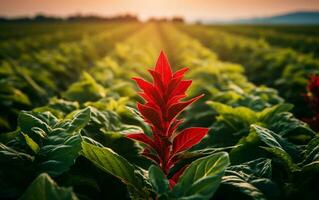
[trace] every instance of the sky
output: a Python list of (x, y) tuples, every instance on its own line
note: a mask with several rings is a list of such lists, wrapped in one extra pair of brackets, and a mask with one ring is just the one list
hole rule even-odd
[(296, 11), (310, 11), (319, 10), (319, 0), (0, 0), (0, 16), (7, 16), (11, 17), (20, 16), (33, 16), (39, 13), (63, 16), (71, 15), (76, 13), (89, 14), (96, 14), (108, 16), (120, 13), (131, 13), (136, 14), (142, 19), (146, 19), (152, 16), (158, 17), (177, 16), (182, 16), (190, 21), (199, 20), (229, 20), (242, 18), (261, 17)]

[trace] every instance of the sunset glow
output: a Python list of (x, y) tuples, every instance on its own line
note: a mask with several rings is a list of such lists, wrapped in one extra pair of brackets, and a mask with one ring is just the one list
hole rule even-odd
[(221, 1), (217, 0), (0, 0), (0, 16), (12, 16), (33, 15), (40, 13), (65, 16), (77, 13), (107, 15), (114, 15), (120, 13), (130, 13), (137, 14), (141, 19), (146, 19), (152, 16), (156, 17), (177, 15), (184, 16), (187, 20), (206, 19), (228, 19), (264, 16), (294, 11), (307, 10), (315, 10), (319, 9), (319, 0), (313, 0), (285, 0), (225, 0)]

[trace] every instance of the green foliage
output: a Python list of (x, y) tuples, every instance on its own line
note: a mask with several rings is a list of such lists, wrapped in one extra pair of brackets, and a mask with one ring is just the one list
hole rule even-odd
[(82, 144), (82, 155), (83, 155), (97, 166), (106, 172), (111, 174), (115, 176), (121, 180), (124, 183), (134, 188), (138, 191), (140, 186), (140, 184), (136, 177), (135, 178), (134, 168), (129, 162), (108, 148), (103, 148), (84, 142)]
[(59, 187), (47, 174), (43, 173), (38, 176), (30, 185), (26, 191), (22, 196), (20, 199), (23, 200), (76, 200), (78, 199), (72, 191), (72, 189), (68, 188)]
[[(243, 30), (248, 34), (240, 34), (243, 27), (238, 29), (230, 26), (225, 27), (213, 27), (199, 26), (195, 25), (191, 26), (180, 25), (177, 27), (186, 32), (190, 35), (197, 38), (205, 45), (217, 53), (220, 58), (224, 60), (241, 64), (245, 67), (248, 78), (253, 82), (257, 84), (263, 84), (278, 89), (281, 95), (289, 102), (295, 105), (293, 112), (300, 116), (308, 116), (311, 111), (307, 106), (301, 94), (304, 93), (308, 78), (312, 74), (317, 74), (319, 71), (319, 61), (315, 56), (296, 51), (295, 48), (284, 48), (291, 46), (295, 47), (301, 45), (312, 46), (316, 46), (317, 38), (312, 37), (311, 39), (306, 36), (302, 36), (298, 45), (293, 44), (298, 37), (280, 33), (275, 33), (276, 42), (269, 42), (275, 45), (271, 46), (268, 42), (269, 33), (260, 38), (250, 37), (258, 32), (253, 29), (258, 29), (258, 27)], [(282, 38), (286, 39), (283, 46)], [(283, 48), (277, 47), (281, 45)], [(311, 52), (316, 54), (319, 52)]]
[[(266, 40), (250, 39), (261, 33), (254, 32), (258, 27), (238, 30), (237, 28), (193, 26), (186, 25), (121, 23), (117, 24), (61, 24), (39, 27), (34, 25), (32, 30), (22, 29), (6, 35), (1, 30), (0, 37), (6, 38), (0, 44), (0, 199), (205, 199), (253, 199), (257, 200), (272, 199), (317, 199), (319, 172), (319, 135), (309, 128), (308, 124), (295, 117), (291, 112), (308, 113), (300, 95), (304, 91), (305, 79), (310, 73), (317, 72), (317, 61), (314, 57), (291, 50), (271, 46), (276, 40), (280, 46), (295, 46), (300, 51), (309, 51), (300, 47), (309, 45), (302, 35), (311, 32), (305, 27), (286, 32), (292, 27), (271, 27), (271, 31), (264, 34)], [(172, 67), (189, 66), (190, 70), (187, 78), (193, 80), (189, 95), (194, 96), (204, 92), (206, 96), (181, 115), (185, 118), (184, 129), (191, 126), (210, 127), (209, 135), (191, 150), (177, 155), (180, 160), (167, 175), (141, 155), (141, 144), (137, 144), (125, 137), (127, 133), (139, 133), (143, 131), (151, 137), (151, 132), (135, 108), (137, 99), (135, 86), (131, 78), (138, 75), (148, 79), (146, 68), (154, 65), (154, 61), (160, 49), (164, 49), (172, 61)], [(174, 187), (170, 187), (169, 180), (174, 173), (184, 167), (184, 171)], [(286, 44), (291, 35), (305, 42), (294, 44), (292, 39)], [(249, 80), (279, 89), (255, 85)], [(287, 104), (281, 96), (295, 105)], [(237, 63), (229, 63), (221, 60), (237, 61)], [(245, 36), (234, 36), (235, 32)]]
[(191, 163), (189, 167), (185, 171), (178, 182), (173, 189), (171, 194), (173, 199), (209, 199), (215, 192), (218, 188), (222, 177), (224, 173), (226, 168), (229, 164), (228, 155), (227, 153), (222, 152), (220, 153), (213, 154), (209, 156), (201, 158)]
[(149, 169), (149, 176), (151, 184), (159, 198), (161, 198), (161, 195), (165, 195), (169, 190), (169, 182), (165, 175), (159, 167), (155, 165), (152, 165)]
[(81, 80), (77, 82), (70, 86), (66, 92), (64, 92), (62, 96), (66, 99), (72, 101), (77, 101), (81, 103), (83, 103), (89, 101), (96, 101), (106, 95), (105, 92), (104, 88), (95, 81), (88, 73), (84, 72), (82, 76), (83, 76)]

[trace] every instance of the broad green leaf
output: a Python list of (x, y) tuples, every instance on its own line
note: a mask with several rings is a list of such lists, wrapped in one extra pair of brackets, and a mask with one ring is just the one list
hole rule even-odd
[(319, 137), (315, 137), (310, 141), (306, 147), (305, 156), (305, 158), (302, 163), (304, 164), (302, 165), (308, 164), (314, 161), (319, 160)]
[(190, 166), (188, 167), (180, 178), (178, 182), (173, 189), (171, 194), (173, 199), (200, 199), (204, 200), (206, 199), (210, 199), (212, 195), (213, 195), (220, 185), (221, 179), (227, 166), (229, 165), (229, 161), (228, 154), (224, 152), (214, 154), (198, 159), (190, 164)]
[(281, 149), (282, 149), (282, 147), (278, 141), (273, 137), (274, 133), (271, 131), (265, 128), (261, 127), (257, 125), (251, 125), (251, 128), (256, 131), (257, 135), (259, 136), (261, 140), (271, 147), (275, 147)]
[(22, 132), (28, 134), (28, 135), (33, 133), (32, 128), (37, 127), (41, 129), (47, 133), (51, 131), (51, 129), (47, 123), (39, 118), (33, 114), (29, 112), (22, 111), (19, 116), (18, 119), (18, 124)]
[(231, 188), (234, 196), (236, 196), (236, 191), (244, 194), (251, 198), (256, 200), (265, 199), (277, 199), (279, 195), (279, 190), (275, 184), (271, 181), (272, 175), (272, 167), (270, 159), (258, 158), (258, 159), (232, 166), (228, 167), (222, 179), (221, 192), (219, 193), (221, 196)]
[(82, 152), (81, 154), (91, 161), (93, 163), (98, 167), (104, 171), (120, 179), (123, 183), (131, 186), (137, 190), (137, 191), (141, 190), (140, 186), (140, 182), (138, 181), (134, 171), (134, 167), (125, 159), (110, 149), (104, 147), (104, 148), (93, 145), (86, 142), (82, 142)]
[[(0, 163), (4, 164), (7, 163), (11, 162), (15, 162), (19, 160), (23, 161), (32, 162), (34, 159), (34, 157), (28, 154), (21, 152), (18, 151), (1, 143), (0, 144)], [(2, 167), (4, 167), (3, 165)]]
[[(34, 158), (37, 163), (38, 161), (38, 170), (41, 172), (47, 172), (51, 176), (57, 176), (68, 170), (74, 163), (76, 159), (79, 155), (81, 148), (81, 137), (79, 134), (71, 135), (63, 131), (59, 132), (56, 131), (56, 134), (51, 135), (44, 141), (44, 145), (41, 147), (39, 153), (38, 151), (39, 157)], [(45, 155), (42, 158), (41, 155)]]
[(288, 140), (270, 130), (257, 125), (252, 125), (251, 127), (257, 134), (264, 143), (265, 143), (270, 147), (278, 148), (281, 149), (289, 154), (293, 159), (301, 161), (302, 155), (302, 154), (297, 145), (294, 144), (287, 141)]
[(92, 76), (86, 72), (85, 71), (82, 75), (82, 79), (79, 81), (74, 83), (70, 86), (69, 87), (67, 91), (62, 94), (62, 96), (68, 100), (74, 101), (78, 101), (80, 103), (84, 103), (90, 101), (96, 101), (103, 97), (105, 97), (106, 93), (104, 88), (96, 82)]
[(282, 104), (276, 105), (265, 109), (258, 113), (258, 117), (260, 121), (265, 122), (269, 121), (273, 117), (278, 114), (283, 112), (287, 112), (291, 110), (293, 107), (294, 106), (290, 104), (286, 104), (284, 103)]
[[(52, 114), (48, 113), (36, 113), (28, 112), (30, 113), (22, 112), (20, 116), (19, 120), (23, 135), (26, 139), (27, 146), (37, 153), (34, 158), (34, 170), (36, 174), (39, 173), (45, 172), (52, 176), (57, 176), (68, 170), (74, 163), (76, 158), (78, 157), (81, 149), (81, 136), (72, 132), (68, 132), (66, 128), (69, 128), (69, 121), (62, 122), (57, 120)], [(79, 124), (79, 128), (84, 126)], [(72, 130), (79, 130), (77, 128)]]
[(59, 118), (64, 118), (66, 114), (67, 114), (79, 108), (79, 103), (75, 101), (68, 101), (63, 99), (59, 99), (55, 97), (51, 98), (48, 104), (42, 107), (38, 107), (32, 110), (35, 112), (39, 112), (41, 113), (46, 112), (50, 112)]
[(270, 152), (271, 153), (280, 160), (289, 172), (299, 171), (300, 169), (297, 164), (295, 164), (293, 160), (289, 154), (282, 149), (281, 148), (273, 147), (272, 148), (268, 147), (261, 147), (264, 149)]
[(299, 141), (304, 142), (309, 140), (313, 137), (315, 136), (315, 132), (309, 128), (309, 126), (304, 122), (294, 117), (292, 113), (286, 112), (282, 112), (272, 117), (267, 120), (267, 128), (287, 138), (290, 138)]
[(245, 180), (242, 176), (243, 176), (243, 174), (235, 172), (236, 171), (226, 171), (227, 175), (224, 176), (222, 180), (222, 184), (229, 185), (238, 189), (239, 190), (243, 193), (255, 200), (266, 200), (266, 198), (264, 194), (256, 187), (250, 183)]
[(69, 125), (68, 129), (67, 130), (68, 133), (73, 133), (77, 132), (81, 129), (84, 128), (89, 121), (90, 119), (90, 114), (91, 112), (90, 107), (88, 107), (84, 109), (79, 111), (73, 118)]
[(211, 101), (208, 101), (207, 104), (211, 106), (216, 112), (223, 116), (225, 116), (228, 118), (237, 118), (243, 120), (243, 123), (247, 123), (248, 125), (256, 122), (257, 120), (257, 114), (252, 110), (246, 107), (236, 107), (234, 108), (225, 104), (220, 103)]
[(38, 176), (31, 184), (27, 189), (20, 199), (21, 200), (76, 200), (78, 199), (74, 193), (73, 192), (71, 188), (68, 188), (60, 187), (45, 173), (43, 173)]
[(259, 158), (248, 162), (242, 163), (238, 165), (233, 165), (227, 168), (227, 170), (230, 170), (239, 172), (251, 175), (251, 176), (263, 178), (271, 178), (272, 176), (272, 168), (271, 159), (261, 158)]
[(38, 153), (40, 149), (40, 148), (36, 142), (26, 134), (22, 133), (24, 137), (27, 144), (34, 153)]
[(169, 190), (169, 182), (166, 176), (159, 167), (155, 166), (156, 165), (151, 165), (149, 169), (149, 178), (152, 185), (155, 190), (155, 192), (159, 195), (161, 195), (168, 192)]

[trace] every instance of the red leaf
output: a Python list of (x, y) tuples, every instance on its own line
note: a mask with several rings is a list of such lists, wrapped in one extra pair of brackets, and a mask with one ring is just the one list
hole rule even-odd
[(170, 179), (171, 180), (173, 180), (176, 184), (178, 182), (179, 178), (183, 173), (188, 166), (189, 165), (186, 165), (184, 166), (175, 173)]
[(171, 105), (176, 103), (182, 99), (186, 97), (186, 95), (179, 95), (172, 97), (167, 103), (167, 105)]
[(162, 127), (161, 113), (159, 112), (155, 109), (151, 107), (138, 103), (137, 105), (138, 109), (139, 110), (141, 114), (147, 122), (152, 124), (152, 125), (161, 129)]
[(167, 85), (169, 81), (172, 77), (172, 71), (167, 59), (164, 53), (163, 54), (162, 50), (156, 64), (155, 71), (162, 75), (162, 79), (164, 84)]
[(184, 74), (190, 69), (188, 68), (183, 68), (177, 71), (173, 74), (173, 78), (179, 77), (180, 76), (184, 76)]
[(156, 104), (161, 105), (163, 103), (161, 95), (158, 89), (152, 84), (142, 79), (138, 78), (133, 78), (133, 80), (135, 80), (140, 88), (144, 91), (144, 95), (142, 96), (144, 99), (145, 95), (149, 97), (147, 100), (150, 101), (151, 98), (151, 101), (156, 102)]
[(146, 148), (142, 153), (142, 155), (153, 161), (154, 161), (154, 162), (159, 164), (160, 163), (160, 159), (157, 154), (151, 153), (151, 152), (150, 150)]
[(170, 179), (169, 180), (169, 186), (171, 190), (176, 184), (176, 182), (174, 180)]
[(166, 135), (171, 136), (178, 127), (183, 121), (181, 120), (174, 120), (171, 124), (168, 130), (168, 134)]
[(209, 129), (208, 128), (204, 128), (192, 127), (194, 128), (189, 128), (185, 129), (178, 134), (174, 139), (173, 144), (173, 154), (186, 150), (199, 143), (202, 139), (208, 132)]
[(154, 85), (156, 85), (159, 89), (160, 87), (161, 92), (163, 92), (165, 88), (163, 83), (162, 80), (161, 74), (153, 70), (148, 70), (151, 75), (153, 78)]
[(127, 134), (126, 137), (132, 139), (143, 143), (147, 145), (148, 145), (154, 149), (157, 149), (157, 146), (154, 141), (143, 133), (136, 133), (132, 134)]
[(178, 95), (184, 95), (186, 91), (190, 86), (192, 82), (191, 80), (182, 80), (184, 81), (180, 81), (178, 85), (174, 87), (176, 88), (171, 92), (170, 97), (172, 97)]
[(200, 98), (204, 96), (205, 95), (202, 95), (195, 97), (185, 102), (177, 103), (174, 104), (169, 107), (167, 117), (166, 121), (167, 120), (169, 121), (173, 119), (180, 113), (189, 105), (196, 101)]
[(173, 78), (169, 81), (167, 89), (165, 92), (168, 96), (171, 96), (173, 91), (177, 88), (182, 80), (182, 77), (175, 77), (177, 78)]

